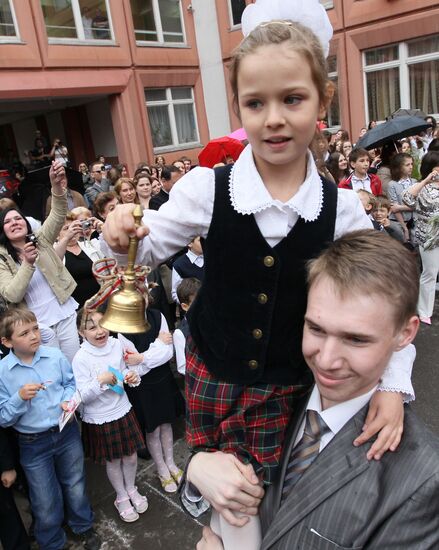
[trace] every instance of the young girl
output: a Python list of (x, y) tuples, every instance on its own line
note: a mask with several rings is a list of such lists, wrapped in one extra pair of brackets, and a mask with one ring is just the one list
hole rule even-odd
[(390, 219), (399, 222), (404, 232), (404, 237), (405, 241), (410, 241), (410, 236), (409, 231), (412, 227), (413, 221), (413, 209), (403, 203), (402, 196), (404, 191), (417, 182), (412, 176), (414, 162), (410, 154), (406, 153), (398, 153), (391, 159), (390, 168), (392, 179), (389, 183), (387, 190), (387, 195), (392, 204), (392, 210), (390, 215)]
[[(187, 415), (187, 439), (194, 450), (220, 450), (234, 454), (244, 462), (250, 462), (266, 483), (272, 480), (279, 462), (285, 427), (289, 420), (294, 399), (309, 389), (311, 377), (300, 350), (306, 301), (305, 262), (319, 253), (328, 242), (351, 230), (372, 227), (356, 194), (336, 187), (319, 176), (308, 149), (316, 129), (316, 121), (323, 118), (329, 102), (325, 57), (332, 32), (326, 12), (317, 0), (275, 2), (258, 0), (245, 9), (243, 21), (246, 37), (234, 54), (230, 69), (234, 103), (250, 142), (234, 165), (216, 169), (194, 168), (174, 186), (169, 201), (157, 212), (145, 211), (143, 220), (146, 226), (136, 230), (129, 214), (133, 208), (122, 207), (109, 217), (104, 228), (105, 239), (115, 252), (126, 252), (128, 235), (147, 236), (139, 246), (138, 262), (155, 266), (199, 234), (204, 240), (205, 275), (202, 287), (191, 309), (186, 378)], [(361, 444), (384, 426), (383, 411), (396, 419), (401, 413), (403, 400), (391, 393), (376, 392), (367, 422), (368, 428), (357, 442)], [(259, 547), (258, 521), (253, 519), (240, 529), (231, 528), (221, 519), (221, 535), (226, 549), (239, 543), (247, 549)], [(395, 448), (399, 440), (397, 423), (392, 420), (388, 442), (384, 446), (382, 434), (369, 456), (379, 457), (385, 448)], [(410, 393), (410, 381), (387, 373), (381, 389), (390, 389)]]
[(135, 482), (137, 466), (137, 450), (144, 447), (143, 437), (130, 403), (123, 388), (123, 383), (133, 386), (140, 384), (139, 375), (125, 366), (124, 359), (124, 350), (122, 344), (114, 337), (109, 338), (109, 332), (99, 325), (103, 314), (99, 312), (88, 313), (82, 308), (78, 313), (78, 331), (84, 340), (72, 363), (76, 384), (82, 399), (81, 417), (83, 422), (83, 434), (85, 454), (98, 463), (105, 464), (108, 478), (116, 493), (115, 506), (122, 520), (126, 522), (136, 521), (141, 513), (147, 511), (148, 505), (146, 497), (139, 494)]
[[(164, 492), (175, 493), (183, 473), (175, 464), (173, 453), (173, 433), (171, 424), (176, 418), (184, 413), (184, 401), (170, 369), (169, 362), (173, 355), (172, 336), (169, 332), (168, 326), (164, 317), (157, 309), (147, 309), (147, 319), (151, 327), (146, 333), (118, 335), (127, 351), (126, 356), (126, 364), (131, 365), (142, 364), (143, 373), (140, 385), (136, 387), (127, 388), (127, 393), (146, 440), (147, 447), (157, 469), (159, 479)], [(142, 349), (142, 354), (136, 351)]]

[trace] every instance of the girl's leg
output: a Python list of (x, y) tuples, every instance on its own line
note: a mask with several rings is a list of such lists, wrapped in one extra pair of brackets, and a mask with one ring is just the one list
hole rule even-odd
[(124, 456), (122, 459), (122, 468), (125, 485), (125, 488), (129, 497), (137, 512), (142, 513), (146, 511), (148, 507), (148, 502), (145, 496), (140, 495), (135, 484), (135, 480), (137, 468), (137, 453), (134, 453), (130, 456)]
[(164, 460), (163, 453), (162, 445), (160, 437), (160, 425), (151, 433), (146, 433), (146, 442), (148, 449), (155, 464), (158, 472), (159, 476), (167, 479), (171, 477), (169, 470)]
[(107, 476), (117, 495), (116, 499), (117, 507), (120, 513), (127, 511), (131, 508), (131, 505), (127, 491), (125, 486), (124, 475), (122, 468), (122, 459), (115, 459), (112, 461), (106, 461), (106, 470)]
[(169, 423), (160, 425), (160, 438), (164, 456), (165, 463), (171, 473), (176, 476), (180, 474), (180, 469), (176, 465), (174, 461), (173, 448), (173, 436), (172, 425)]
[(221, 538), (225, 550), (233, 550), (238, 547), (244, 548), (247, 550), (259, 550), (261, 543), (261, 530), (259, 516), (249, 516), (249, 521), (242, 527), (236, 527), (229, 524), (219, 513), (212, 509), (212, 514), (210, 526), (213, 531)]
[(425, 251), (421, 245), (419, 249), (423, 266), (422, 273), (420, 279), (420, 289), (418, 305), (418, 312), (420, 317), (427, 318), (432, 317), (435, 298), (435, 288), (439, 267), (439, 246), (432, 250)]

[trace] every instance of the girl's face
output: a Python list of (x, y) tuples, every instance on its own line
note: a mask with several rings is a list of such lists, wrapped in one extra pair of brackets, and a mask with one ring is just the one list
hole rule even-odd
[(81, 336), (88, 342), (92, 345), (96, 347), (104, 347), (108, 341), (109, 335), (109, 331), (100, 326), (100, 322), (103, 316), (101, 313), (96, 312), (94, 313), (88, 314), (84, 324), (84, 326), (80, 332)]
[(136, 194), (134, 187), (130, 184), (126, 182), (124, 182), (121, 187), (120, 190), (120, 195), (121, 201), (123, 204), (132, 203), (134, 202)]
[(339, 139), (337, 142), (336, 140), (335, 146), (335, 150), (336, 152), (340, 152), (342, 147), (342, 143)]
[(151, 167), (150, 170), (150, 172), (152, 176), (157, 178), (158, 176), (158, 171), (156, 167)]
[(128, 177), (128, 173), (127, 169), (125, 165), (122, 165), (121, 173), (121, 177)]
[(306, 153), (315, 133), (316, 121), (325, 117), (325, 109), (320, 102), (318, 91), (312, 79), (311, 70), (304, 57), (285, 44), (260, 46), (254, 53), (248, 55), (242, 59), (238, 76), (238, 102), (242, 123), (252, 147), (257, 167), (261, 173), (272, 171), (274, 167), (287, 167), (304, 172), (306, 164)]
[(160, 165), (164, 165), (165, 161), (164, 162), (164, 157), (160, 156), (158, 156), (156, 160), (156, 163)]
[(151, 193), (153, 197), (154, 196), (156, 195), (160, 192), (161, 186), (159, 180), (153, 180), (152, 183), (152, 189)]
[(346, 170), (348, 166), (348, 162), (345, 156), (341, 154), (340, 154), (338, 162), (338, 166), (340, 170)]
[(352, 150), (352, 146), (351, 142), (344, 142), (342, 147), (342, 151), (345, 156), (348, 157)]
[(147, 199), (151, 197), (151, 194), (152, 186), (150, 181), (149, 178), (143, 177), (138, 180), (138, 182), (136, 188), (138, 196), (141, 198)]
[(401, 146), (401, 152), (404, 153), (410, 153), (410, 148), (411, 150), (410, 144), (407, 142), (403, 142)]
[(79, 166), (79, 171), (83, 172), (84, 173), (88, 171), (87, 168), (87, 166), (83, 163), (82, 162)]
[(407, 177), (411, 177), (413, 169), (413, 159), (409, 158), (411, 159), (406, 158), (408, 159), (403, 159), (401, 167), (401, 174), (402, 178)]
[(3, 229), (4, 233), (7, 238), (11, 243), (18, 242), (22, 242), (25, 238), (28, 233), (28, 229), (26, 221), (17, 211), (11, 209), (5, 216), (3, 224)]

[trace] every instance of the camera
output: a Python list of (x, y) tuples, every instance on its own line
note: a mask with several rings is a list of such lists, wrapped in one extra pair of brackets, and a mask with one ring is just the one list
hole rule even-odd
[(37, 237), (34, 233), (29, 233), (31, 234), (26, 235), (25, 240), (26, 243), (31, 243), (35, 246), (37, 246), (38, 242), (38, 238)]
[(94, 223), (90, 220), (82, 220), (81, 223), (82, 230), (86, 230), (91, 228), (93, 224)]

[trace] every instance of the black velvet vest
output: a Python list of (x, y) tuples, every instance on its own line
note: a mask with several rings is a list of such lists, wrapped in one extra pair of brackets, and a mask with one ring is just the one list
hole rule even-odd
[(173, 264), (173, 269), (175, 269), (178, 274), (182, 279), (190, 277), (193, 277), (203, 281), (204, 275), (204, 266), (200, 267), (192, 263), (186, 254), (184, 254), (177, 259)]
[(205, 264), (204, 282), (190, 311), (189, 320), (191, 334), (210, 373), (219, 379), (232, 383), (243, 384), (262, 382), (277, 384), (293, 384), (310, 383), (312, 378), (301, 351), (303, 321), (307, 300), (305, 262), (316, 256), (334, 237), (337, 201), (337, 186), (323, 179), (323, 209), (315, 222), (306, 222), (300, 218), (289, 234), (272, 248), (261, 234), (253, 215), (242, 215), (234, 210), (229, 198), (229, 181), (230, 167), (216, 169), (214, 210), (211, 225), (203, 247)]

